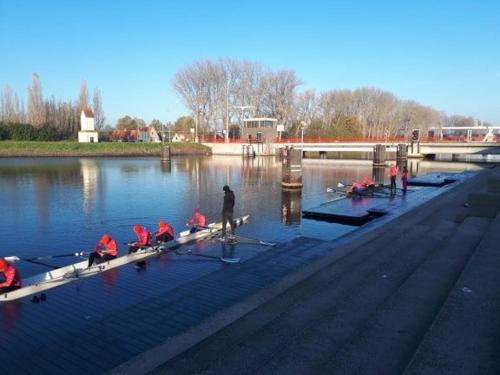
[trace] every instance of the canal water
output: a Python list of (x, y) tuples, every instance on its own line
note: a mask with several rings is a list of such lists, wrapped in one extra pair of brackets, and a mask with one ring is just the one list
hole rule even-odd
[[(122, 254), (126, 249), (124, 243), (134, 238), (133, 224), (141, 224), (153, 232), (159, 219), (163, 219), (170, 223), (177, 232), (186, 229), (186, 223), (195, 208), (199, 208), (207, 217), (208, 222), (220, 220), (223, 195), (222, 186), (229, 184), (236, 195), (235, 216), (251, 214), (251, 222), (238, 230), (240, 235), (279, 243), (302, 235), (323, 239), (335, 239), (357, 228), (301, 218), (301, 210), (315, 206), (332, 198), (326, 188), (335, 188), (339, 182), (348, 183), (372, 174), (371, 161), (304, 159), (302, 192), (283, 191), (281, 187), (281, 162), (273, 157), (246, 159), (239, 157), (212, 156), (208, 157), (182, 157), (172, 159), (171, 164), (161, 164), (157, 158), (20, 158), (0, 159), (0, 235), (3, 241), (0, 256), (16, 255), (22, 257), (49, 255), (91, 250), (103, 233), (109, 233), (119, 243)], [(412, 175), (419, 175), (434, 171), (453, 172), (482, 169), (481, 165), (445, 162), (410, 161), (409, 170)], [(24, 263), (19, 265), (23, 277), (46, 270), (41, 266)], [(75, 263), (75, 258), (63, 258), (59, 264)]]

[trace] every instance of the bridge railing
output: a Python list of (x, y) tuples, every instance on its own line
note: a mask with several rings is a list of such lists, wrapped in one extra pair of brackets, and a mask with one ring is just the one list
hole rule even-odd
[[(302, 139), (299, 137), (288, 137), (290, 138), (273, 139), (269, 142), (274, 143), (288, 144), (293, 143), (297, 144), (300, 143), (308, 144), (329, 143), (388, 143), (393, 144), (406, 143), (410, 143), (409, 139), (405, 137), (392, 137), (388, 138), (382, 137), (365, 138), (361, 137), (352, 138), (346, 137), (322, 138), (324, 137), (306, 138)], [(421, 137), (419, 141), (421, 143), (458, 143), (483, 142), (484, 135), (474, 135), (468, 139), (466, 136), (453, 136), (445, 135), (442, 139), (438, 136), (430, 137)], [(248, 139), (240, 138), (229, 138), (229, 143), (245, 144), (252, 143), (258, 143), (254, 138), (250, 143)], [(207, 138), (203, 141), (210, 143), (225, 143), (224, 139)], [(496, 135), (490, 142), (500, 143), (500, 135)], [(267, 143), (268, 139), (263, 139), (262, 143)]]

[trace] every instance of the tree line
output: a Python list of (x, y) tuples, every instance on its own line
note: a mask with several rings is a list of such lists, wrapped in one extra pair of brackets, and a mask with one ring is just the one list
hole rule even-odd
[(302, 83), (293, 70), (283, 70), (273, 71), (256, 62), (235, 60), (227, 58), (216, 60), (201, 60), (185, 66), (176, 73), (172, 81), (172, 87), (181, 98), (202, 131), (228, 129), (230, 124), (240, 124), (243, 117), (272, 117), (277, 119), (291, 135), (299, 135), (302, 124), (306, 124), (305, 135), (309, 137), (363, 137), (372, 138), (395, 137), (409, 137), (413, 129), (419, 129), (424, 132), (431, 128), (438, 128), (444, 126), (472, 126), (477, 122), (473, 118), (455, 115), (450, 116), (429, 106), (425, 106), (411, 100), (402, 100), (389, 92), (374, 88), (347, 89), (318, 92), (314, 90), (298, 91)]
[(27, 90), (27, 105), (7, 84), (0, 93), (0, 139), (29, 140), (54, 140), (76, 138), (80, 125), (80, 117), (82, 109), (91, 108), (94, 114), (95, 125), (98, 130), (104, 128), (105, 118), (100, 90), (96, 88), (93, 92), (92, 101), (90, 98), (86, 81), (82, 81), (77, 99), (68, 101), (58, 100), (53, 96), (47, 99), (44, 98), (40, 79), (37, 73), (33, 73), (31, 82)]

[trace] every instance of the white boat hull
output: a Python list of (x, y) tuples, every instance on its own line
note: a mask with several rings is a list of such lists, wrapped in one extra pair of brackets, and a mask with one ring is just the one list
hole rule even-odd
[[(0, 294), (0, 302), (12, 301), (21, 298), (63, 285), (79, 279), (96, 275), (114, 268), (139, 261), (143, 261), (160, 253), (180, 246), (188, 243), (212, 237), (222, 230), (222, 222), (208, 224), (207, 228), (191, 234), (189, 230), (181, 232), (177, 238), (162, 245), (139, 250), (135, 253), (124, 255), (119, 257), (93, 266), (88, 269), (88, 260), (83, 261), (33, 276), (23, 280), (24, 287), (4, 294)], [(249, 215), (234, 220), (237, 227), (248, 221)]]

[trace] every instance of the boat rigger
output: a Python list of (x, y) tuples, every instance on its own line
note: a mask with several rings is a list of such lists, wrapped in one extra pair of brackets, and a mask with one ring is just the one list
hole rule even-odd
[[(222, 222), (216, 222), (208, 225), (205, 229), (192, 233), (188, 230), (180, 233), (178, 238), (158, 246), (154, 246), (138, 250), (137, 252), (129, 254), (98, 264), (88, 267), (88, 260), (86, 260), (43, 273), (27, 278), (23, 280), (23, 287), (0, 295), (0, 302), (12, 301), (67, 284), (78, 279), (97, 275), (109, 270), (128, 264), (145, 260), (166, 251), (175, 249), (183, 245), (215, 236), (222, 231)], [(240, 218), (235, 219), (235, 225), (240, 226), (244, 224), (248, 221), (250, 216), (247, 215)]]

